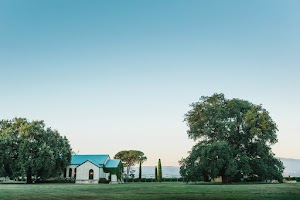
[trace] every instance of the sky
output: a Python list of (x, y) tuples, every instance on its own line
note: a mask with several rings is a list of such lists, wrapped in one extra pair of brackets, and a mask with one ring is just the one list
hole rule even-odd
[(117, 0), (106, 1), (86, 0), (0, 0), (0, 119), (11, 119), (15, 117), (25, 117), (30, 120), (44, 120), (47, 126), (57, 130), (68, 138), (73, 150), (81, 154), (109, 154), (112, 158), (118, 151), (133, 149), (142, 150), (148, 158), (144, 165), (156, 165), (159, 157), (162, 161), (162, 165), (177, 165), (180, 159), (187, 156), (195, 142), (187, 137), (184, 115), (190, 110), (190, 104), (199, 100), (202, 95), (207, 96), (217, 93), (224, 93), (226, 98), (238, 98), (262, 105), (267, 109), (278, 126), (278, 143), (271, 148), (277, 157), (300, 158), (300, 128), (299, 123), (300, 103), (300, 0), (254, 0), (248, 1), (230, 0), (226, 1), (176, 0)]

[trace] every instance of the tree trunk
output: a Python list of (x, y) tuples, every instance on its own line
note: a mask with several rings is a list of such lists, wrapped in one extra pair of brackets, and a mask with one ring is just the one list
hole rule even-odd
[(31, 168), (29, 168), (26, 175), (27, 175), (27, 184), (32, 184), (32, 173)]

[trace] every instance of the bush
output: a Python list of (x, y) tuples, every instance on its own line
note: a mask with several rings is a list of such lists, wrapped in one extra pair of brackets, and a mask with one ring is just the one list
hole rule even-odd
[(284, 177), (284, 179), (289, 180), (297, 180), (295, 181), (300, 182), (300, 177)]
[(56, 177), (58, 178), (46, 179), (37, 179), (36, 178), (35, 183), (75, 183), (75, 179), (73, 178), (66, 178)]
[(110, 182), (105, 178), (100, 178), (98, 182), (99, 183), (108, 184)]
[[(142, 178), (141, 180), (138, 178), (131, 179), (133, 178), (129, 179), (128, 178), (127, 182), (131, 183), (132, 182), (156, 182), (155, 178)], [(162, 182), (183, 182), (183, 178), (182, 177), (180, 178), (164, 178), (163, 177)], [(126, 182), (126, 178), (125, 181)]]

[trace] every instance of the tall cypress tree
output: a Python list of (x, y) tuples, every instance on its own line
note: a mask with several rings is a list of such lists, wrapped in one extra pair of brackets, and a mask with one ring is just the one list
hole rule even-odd
[(161, 161), (159, 158), (158, 165), (158, 182), (161, 182), (162, 180), (162, 172)]
[(139, 161), (139, 179), (141, 182), (142, 172), (142, 163), (143, 162)]
[(157, 183), (158, 179), (158, 175), (157, 166), (155, 166), (155, 180)]

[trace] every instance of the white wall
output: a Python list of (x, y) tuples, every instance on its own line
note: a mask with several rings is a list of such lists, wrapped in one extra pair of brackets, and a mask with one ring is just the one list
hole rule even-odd
[(70, 177), (74, 177), (74, 173), (75, 169), (78, 165), (70, 165), (65, 169), (67, 169), (66, 172), (66, 178), (69, 178), (69, 169), (72, 168), (72, 176)]
[(83, 164), (77, 167), (76, 181), (89, 180), (89, 172), (91, 168), (94, 172), (94, 175), (93, 180), (98, 182), (100, 173), (99, 167), (98, 167), (92, 163), (88, 161)]
[[(88, 161), (81, 165), (69, 165), (66, 169), (66, 178), (69, 178), (69, 169), (72, 168), (72, 178), (74, 178), (74, 173), (76, 167), (76, 183), (98, 183), (99, 178), (105, 178), (108, 180), (110, 174), (103, 171), (103, 167), (101, 166), (100, 168), (95, 165), (89, 161)], [(89, 180), (89, 170), (92, 169), (93, 169), (94, 173), (94, 178), (93, 180)]]
[(112, 174), (111, 177), (111, 183), (114, 184), (118, 183), (117, 175)]

